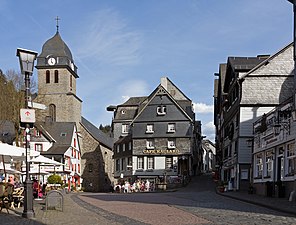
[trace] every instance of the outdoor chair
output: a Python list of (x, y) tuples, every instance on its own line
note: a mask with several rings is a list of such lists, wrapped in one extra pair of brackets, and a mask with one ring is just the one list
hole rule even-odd
[(0, 212), (2, 212), (2, 209), (5, 207), (7, 211), (8, 215), (9, 213), (8, 209), (11, 207), (11, 203), (13, 202), (13, 198), (12, 193), (13, 195), (14, 186), (12, 184), (8, 183), (0, 183), (0, 199), (1, 207)]
[(17, 205), (17, 208), (21, 208), (19, 207), (23, 204), (24, 200), (24, 187), (19, 187), (21, 188), (15, 188), (13, 194), (13, 203), (12, 201), (11, 207), (14, 208), (14, 205)]

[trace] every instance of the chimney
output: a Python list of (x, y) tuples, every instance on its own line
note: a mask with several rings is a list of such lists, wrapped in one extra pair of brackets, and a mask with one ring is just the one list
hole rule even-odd
[(167, 81), (168, 83), (167, 77), (162, 77), (161, 80), (161, 85), (167, 90), (168, 90), (167, 85)]

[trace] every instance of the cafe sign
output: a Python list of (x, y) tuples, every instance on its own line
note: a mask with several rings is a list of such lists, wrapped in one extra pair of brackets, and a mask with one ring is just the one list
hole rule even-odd
[(180, 150), (178, 149), (170, 149), (160, 150), (156, 150), (152, 149), (154, 150), (143, 150), (143, 153), (146, 154), (176, 154), (180, 153)]

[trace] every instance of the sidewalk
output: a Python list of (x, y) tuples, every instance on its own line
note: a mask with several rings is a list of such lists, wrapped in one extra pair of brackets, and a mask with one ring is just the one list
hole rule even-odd
[(63, 224), (80, 225), (82, 224), (93, 225), (101, 224), (104, 225), (116, 225), (120, 224), (109, 220), (102, 216), (82, 206), (78, 203), (73, 200), (74, 195), (78, 195), (75, 193), (64, 194), (64, 207), (63, 211), (57, 210), (45, 210), (45, 200), (34, 200), (34, 206), (35, 218), (31, 219), (27, 219), (22, 217), (23, 207), (18, 208), (14, 209), (9, 209), (9, 215), (4, 208), (0, 214), (0, 224), (3, 225), (55, 225)]
[(279, 198), (262, 196), (254, 194), (248, 194), (247, 192), (239, 191), (231, 191), (220, 193), (222, 192), (217, 191), (216, 190), (217, 194), (227, 197), (228, 197), (246, 202), (254, 204), (268, 208), (278, 211), (290, 214), (296, 216), (296, 201), (291, 202), (286, 198)]

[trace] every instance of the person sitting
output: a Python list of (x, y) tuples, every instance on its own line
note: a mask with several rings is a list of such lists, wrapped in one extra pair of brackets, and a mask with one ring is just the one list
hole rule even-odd
[(34, 198), (38, 198), (38, 181), (35, 179), (33, 179), (33, 196)]
[(9, 175), (8, 182), (9, 183), (13, 185), (14, 187), (15, 183), (15, 179), (14, 175)]

